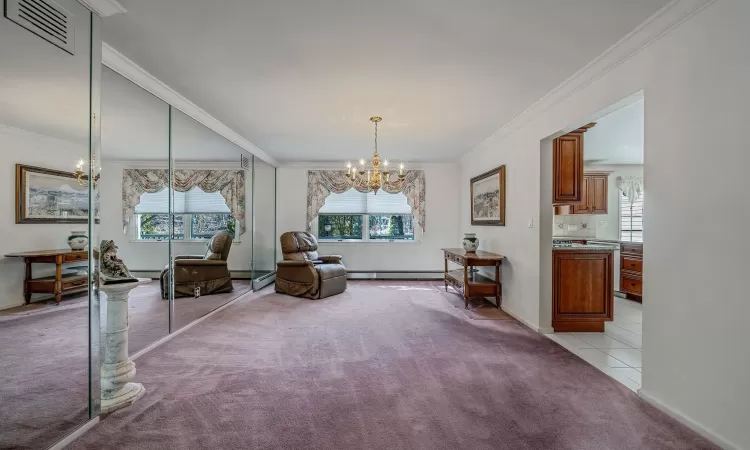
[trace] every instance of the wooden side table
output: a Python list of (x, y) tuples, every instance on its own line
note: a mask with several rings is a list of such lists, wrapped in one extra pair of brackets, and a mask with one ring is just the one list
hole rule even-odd
[[(466, 309), (468, 309), (469, 298), (473, 296), (494, 296), (496, 300), (496, 306), (500, 308), (502, 290), (501, 277), (501, 265), (505, 257), (501, 255), (483, 251), (469, 252), (459, 248), (443, 248), (444, 256), (444, 274), (446, 291), (449, 284), (458, 291), (463, 293)], [(495, 266), (495, 281), (473, 271), (474, 267), (491, 267)], [(449, 261), (461, 266), (464, 270), (455, 270), (449, 271)]]
[[(63, 274), (62, 269), (63, 264), (84, 261), (88, 261), (88, 250), (78, 251), (73, 251), (69, 249), (61, 250), (46, 250), (25, 252), (6, 254), (5, 257), (12, 257), (23, 258), (26, 266), (25, 270), (24, 291), (25, 304), (29, 304), (33, 293), (52, 293), (56, 302), (60, 303), (63, 294), (82, 291), (88, 288), (88, 275)], [(54, 276), (33, 279), (32, 268), (33, 263), (56, 264), (56, 272)]]

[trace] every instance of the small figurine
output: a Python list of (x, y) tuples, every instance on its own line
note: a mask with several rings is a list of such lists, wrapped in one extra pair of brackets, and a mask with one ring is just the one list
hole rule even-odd
[(100, 247), (100, 276), (103, 284), (109, 284), (129, 282), (139, 281), (131, 273), (122, 260), (117, 257), (117, 247), (113, 240), (102, 240)]

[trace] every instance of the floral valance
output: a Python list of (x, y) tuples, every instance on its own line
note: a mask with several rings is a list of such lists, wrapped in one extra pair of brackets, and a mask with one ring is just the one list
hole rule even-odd
[[(324, 204), (327, 197), (332, 193), (342, 193), (353, 188), (360, 192), (366, 193), (371, 191), (361, 176), (356, 182), (347, 177), (345, 171), (321, 170), (313, 170), (308, 172), (307, 221), (307, 229), (311, 232), (312, 224)], [(385, 192), (393, 194), (402, 192), (406, 197), (415, 219), (424, 232), (425, 226), (425, 175), (423, 170), (407, 170), (404, 179), (389, 183), (382, 188)]]
[[(220, 192), (224, 199), (232, 215), (239, 225), (240, 233), (245, 233), (245, 175), (243, 170), (173, 170), (173, 190), (180, 192), (186, 192), (197, 186), (206, 193)], [(133, 215), (143, 193), (156, 193), (169, 186), (169, 169), (123, 169), (122, 198), (122, 215), (124, 230), (126, 231), (130, 219)]]
[(627, 200), (631, 205), (637, 201), (642, 194), (644, 185), (644, 178), (641, 176), (619, 176), (616, 180), (617, 187), (625, 196)]

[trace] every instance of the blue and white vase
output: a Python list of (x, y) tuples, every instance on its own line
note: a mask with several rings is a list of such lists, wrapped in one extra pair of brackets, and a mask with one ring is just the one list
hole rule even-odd
[(70, 232), (68, 239), (68, 244), (71, 249), (75, 251), (80, 251), (85, 249), (89, 242), (87, 235), (87, 231), (77, 231), (75, 230)]
[(470, 252), (474, 252), (478, 249), (479, 241), (475, 233), (464, 233), (464, 237), (462, 241), (463, 247), (465, 251)]

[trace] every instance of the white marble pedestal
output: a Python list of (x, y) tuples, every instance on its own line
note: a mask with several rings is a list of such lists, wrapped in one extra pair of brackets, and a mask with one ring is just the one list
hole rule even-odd
[(105, 414), (131, 405), (145, 393), (145, 389), (142, 384), (132, 382), (136, 372), (135, 363), (130, 359), (128, 351), (128, 304), (129, 292), (142, 283), (132, 282), (106, 285), (101, 284), (99, 289), (107, 295), (106, 328), (104, 343), (105, 347), (105, 354), (101, 369), (101, 412)]

